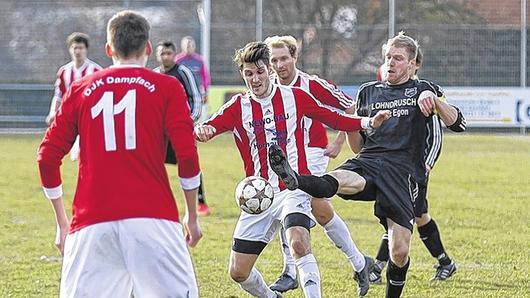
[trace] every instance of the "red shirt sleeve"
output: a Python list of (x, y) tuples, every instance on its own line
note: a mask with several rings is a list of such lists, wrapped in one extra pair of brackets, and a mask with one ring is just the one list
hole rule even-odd
[(57, 114), (55, 120), (47, 130), (39, 147), (37, 158), (42, 186), (46, 188), (53, 188), (59, 186), (61, 182), (60, 167), (62, 158), (68, 153), (74, 142), (78, 133), (77, 119), (78, 115), (78, 103), (75, 85), (66, 92)]
[(166, 132), (174, 149), (177, 161), (179, 176), (181, 178), (193, 178), (200, 173), (199, 162), (197, 147), (193, 132), (193, 122), (190, 116), (190, 110), (186, 100), (185, 92), (181, 84), (175, 79), (170, 82), (175, 86), (168, 86), (167, 90), (171, 90), (168, 93), (168, 104), (165, 117)]
[(236, 120), (241, 118), (241, 111), (240, 107), (241, 93), (232, 97), (232, 99), (223, 105), (216, 114), (215, 114), (203, 124), (212, 125), (216, 130), (214, 136), (216, 136), (227, 131), (232, 131), (238, 121)]
[(344, 93), (340, 90), (333, 84), (323, 79), (316, 76), (313, 76), (309, 83), (309, 88), (310, 92), (316, 99), (322, 103), (341, 110), (345, 110), (351, 108), (354, 104), (354, 100), (349, 96)]
[(336, 130), (351, 132), (349, 131), (357, 131), (361, 129), (361, 122), (360, 118), (347, 115), (342, 115), (322, 105), (311, 95), (299, 88), (293, 88), (293, 91), (297, 107), (306, 116), (319, 121)]

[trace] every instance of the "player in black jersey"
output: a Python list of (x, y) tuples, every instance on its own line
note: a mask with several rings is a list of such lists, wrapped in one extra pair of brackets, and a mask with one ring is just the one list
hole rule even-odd
[(347, 135), (351, 146), (362, 149), (356, 158), (350, 159), (333, 171), (321, 177), (310, 175), (299, 175), (291, 169), (279, 147), (271, 146), (269, 156), (271, 167), (282, 179), (289, 189), (300, 189), (315, 197), (331, 197), (336, 194), (347, 200), (375, 200), (374, 212), (390, 235), (389, 244), (390, 259), (388, 263), (386, 297), (399, 297), (403, 289), (409, 265), (409, 251), (414, 218), (414, 203), (419, 191), (418, 183), (425, 183), (425, 164), (422, 158), (427, 134), (427, 123), (436, 121), (430, 114), (427, 118), (419, 107), (418, 102), (436, 92), (435, 87), (427, 82), (410, 79), (415, 66), (418, 46), (417, 41), (401, 33), (386, 42), (385, 53), (386, 82), (371, 82), (361, 85), (358, 91), (356, 113), (360, 116), (371, 116), (381, 110), (390, 110), (392, 116), (376, 130), (366, 131), (364, 138), (357, 133)]
[[(176, 54), (176, 48), (173, 42), (169, 41), (162, 41), (157, 44), (156, 53), (157, 60), (161, 65), (153, 70), (155, 71), (169, 75), (177, 78), (184, 88), (187, 97), (187, 101), (190, 108), (190, 115), (193, 121), (196, 122), (200, 119), (202, 110), (202, 104), (203, 100), (196, 80), (191, 70), (186, 66), (173, 62)], [(198, 204), (197, 209), (199, 215), (209, 215), (210, 211), (205, 199), (205, 195), (202, 176), (201, 174), (198, 195)], [(168, 145), (166, 155), (165, 163), (170, 164), (176, 164), (175, 152), (170, 142)]]
[[(456, 270), (456, 265), (446, 252), (442, 243), (438, 227), (428, 212), (427, 191), (427, 182), (425, 185), (419, 184), (419, 193), (414, 205), (415, 222), (421, 239), (432, 256), (438, 259), (439, 265), (432, 280), (437, 281), (444, 280), (450, 277)], [(439, 109), (441, 113), (434, 114), (432, 118), (439, 119), (438, 114), (440, 115), (447, 127), (456, 132), (461, 132), (465, 130), (465, 120), (459, 109), (455, 106), (450, 105), (446, 103), (445, 97), (440, 87), (435, 85), (436, 92), (435, 96), (429, 96), (425, 97), (418, 103), (423, 113), (429, 115), (435, 110)], [(427, 178), (430, 171), (440, 155), (442, 143), (442, 134), (441, 123), (438, 121), (428, 122), (429, 124), (424, 157)], [(370, 275), (370, 282), (379, 284), (382, 280), (381, 273), (385, 266), (389, 258), (388, 245), (388, 233), (384, 233), (376, 258), (376, 262)], [(418, 52), (416, 60), (416, 65), (413, 76), (415, 76), (422, 63), (423, 57), (422, 51), (418, 47)]]

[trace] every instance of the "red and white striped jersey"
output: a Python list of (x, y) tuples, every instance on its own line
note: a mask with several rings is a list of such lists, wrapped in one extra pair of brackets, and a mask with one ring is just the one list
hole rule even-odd
[(182, 189), (194, 189), (200, 185), (200, 173), (196, 143), (193, 133), (193, 125), (184, 89), (176, 78), (158, 73), (142, 67), (131, 65), (123, 65), (108, 68), (74, 82), (66, 94), (55, 119), (46, 132), (38, 151), (38, 161), (42, 186), (48, 198), (53, 199), (62, 196), (60, 168), (62, 158), (68, 153), (78, 134), (80, 141), (79, 173), (72, 211), (71, 232), (96, 223), (131, 218), (157, 218), (178, 221), (178, 211), (169, 183), (164, 161), (169, 138), (175, 151)]
[(277, 143), (286, 153), (289, 162), (295, 171), (301, 174), (310, 174), (307, 163), (304, 136), (304, 117), (308, 117), (322, 122), (335, 129), (345, 131), (353, 131), (361, 129), (360, 119), (347, 115), (342, 115), (324, 106), (317, 101), (308, 93), (299, 88), (273, 84), (273, 91), (267, 98), (257, 99), (249, 92), (236, 95), (205, 123), (213, 126), (216, 130), (215, 136), (227, 131), (232, 131), (238, 148), (244, 163), (246, 176), (260, 176), (268, 180), (276, 191), (284, 189), (283, 182), (279, 182), (277, 175), (270, 169), (267, 149), (270, 144)]
[[(317, 100), (321, 103), (331, 108), (343, 111), (354, 106), (354, 100), (340, 90), (333, 84), (315, 75), (310, 75), (295, 68), (295, 76), (292, 82), (287, 85), (297, 87), (298, 87), (309, 93)], [(327, 139), (326, 131), (322, 123), (307, 117), (304, 119), (305, 123), (306, 143), (308, 147), (313, 147), (326, 148), (328, 142)], [(274, 74), (273, 79), (275, 83), (279, 83), (278, 77)]]
[(55, 84), (54, 98), (55, 96), (59, 102), (61, 101), (63, 96), (69, 88), (71, 84), (75, 81), (102, 69), (102, 67), (96, 63), (92, 61), (87, 58), (82, 66), (78, 68), (75, 67), (75, 62), (72, 61), (60, 67), (57, 73), (57, 78)]

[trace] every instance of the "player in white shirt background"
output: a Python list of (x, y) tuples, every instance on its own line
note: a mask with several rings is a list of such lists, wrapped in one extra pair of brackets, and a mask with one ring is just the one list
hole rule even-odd
[[(73, 82), (93, 73), (103, 68), (101, 66), (87, 58), (89, 45), (89, 37), (87, 34), (79, 32), (73, 32), (67, 37), (66, 42), (71, 59), (70, 62), (60, 67), (57, 73), (55, 84), (54, 94), (52, 98), (49, 112), (46, 118), (46, 122), (49, 126), (53, 121), (60, 106), (64, 95), (70, 87)], [(77, 139), (70, 152), (70, 156), (72, 160), (77, 160), (79, 153), (79, 139)]]

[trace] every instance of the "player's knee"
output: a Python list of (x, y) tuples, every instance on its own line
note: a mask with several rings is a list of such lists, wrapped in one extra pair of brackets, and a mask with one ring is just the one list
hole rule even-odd
[(233, 266), (231, 266), (229, 270), (229, 274), (232, 280), (238, 283), (244, 282), (244, 281), (248, 279), (250, 273), (240, 269)]
[(316, 191), (312, 194), (314, 195), (321, 198), (329, 198), (334, 196), (340, 188), (340, 179), (336, 176), (331, 173), (329, 174), (324, 175), (320, 178), (321, 183), (319, 184), (318, 191)]
[(319, 225), (323, 226), (325, 225), (333, 218), (334, 212), (330, 202), (326, 200), (322, 199), (313, 199), (312, 202), (312, 213), (319, 224)]
[(332, 213), (331, 215), (327, 213), (323, 212), (313, 212), (313, 214), (315, 217), (315, 218), (319, 225), (324, 226), (332, 219)]
[(287, 229), (288, 233), (287, 234), (289, 239), (289, 243), (291, 250), (291, 252), (295, 258), (303, 256), (310, 253), (310, 246), (309, 233), (307, 229), (303, 227), (299, 226), (293, 226)]
[(397, 266), (401, 267), (405, 265), (407, 263), (409, 254), (409, 247), (406, 245), (398, 245), (393, 247), (391, 252), (392, 260)]
[(431, 219), (430, 215), (427, 213), (425, 213), (418, 217), (415, 218), (415, 222), (418, 228), (427, 224)]
[(302, 257), (310, 253), (310, 247), (309, 242), (302, 238), (298, 238), (296, 239), (292, 239), (290, 242), (291, 248), (294, 256)]

